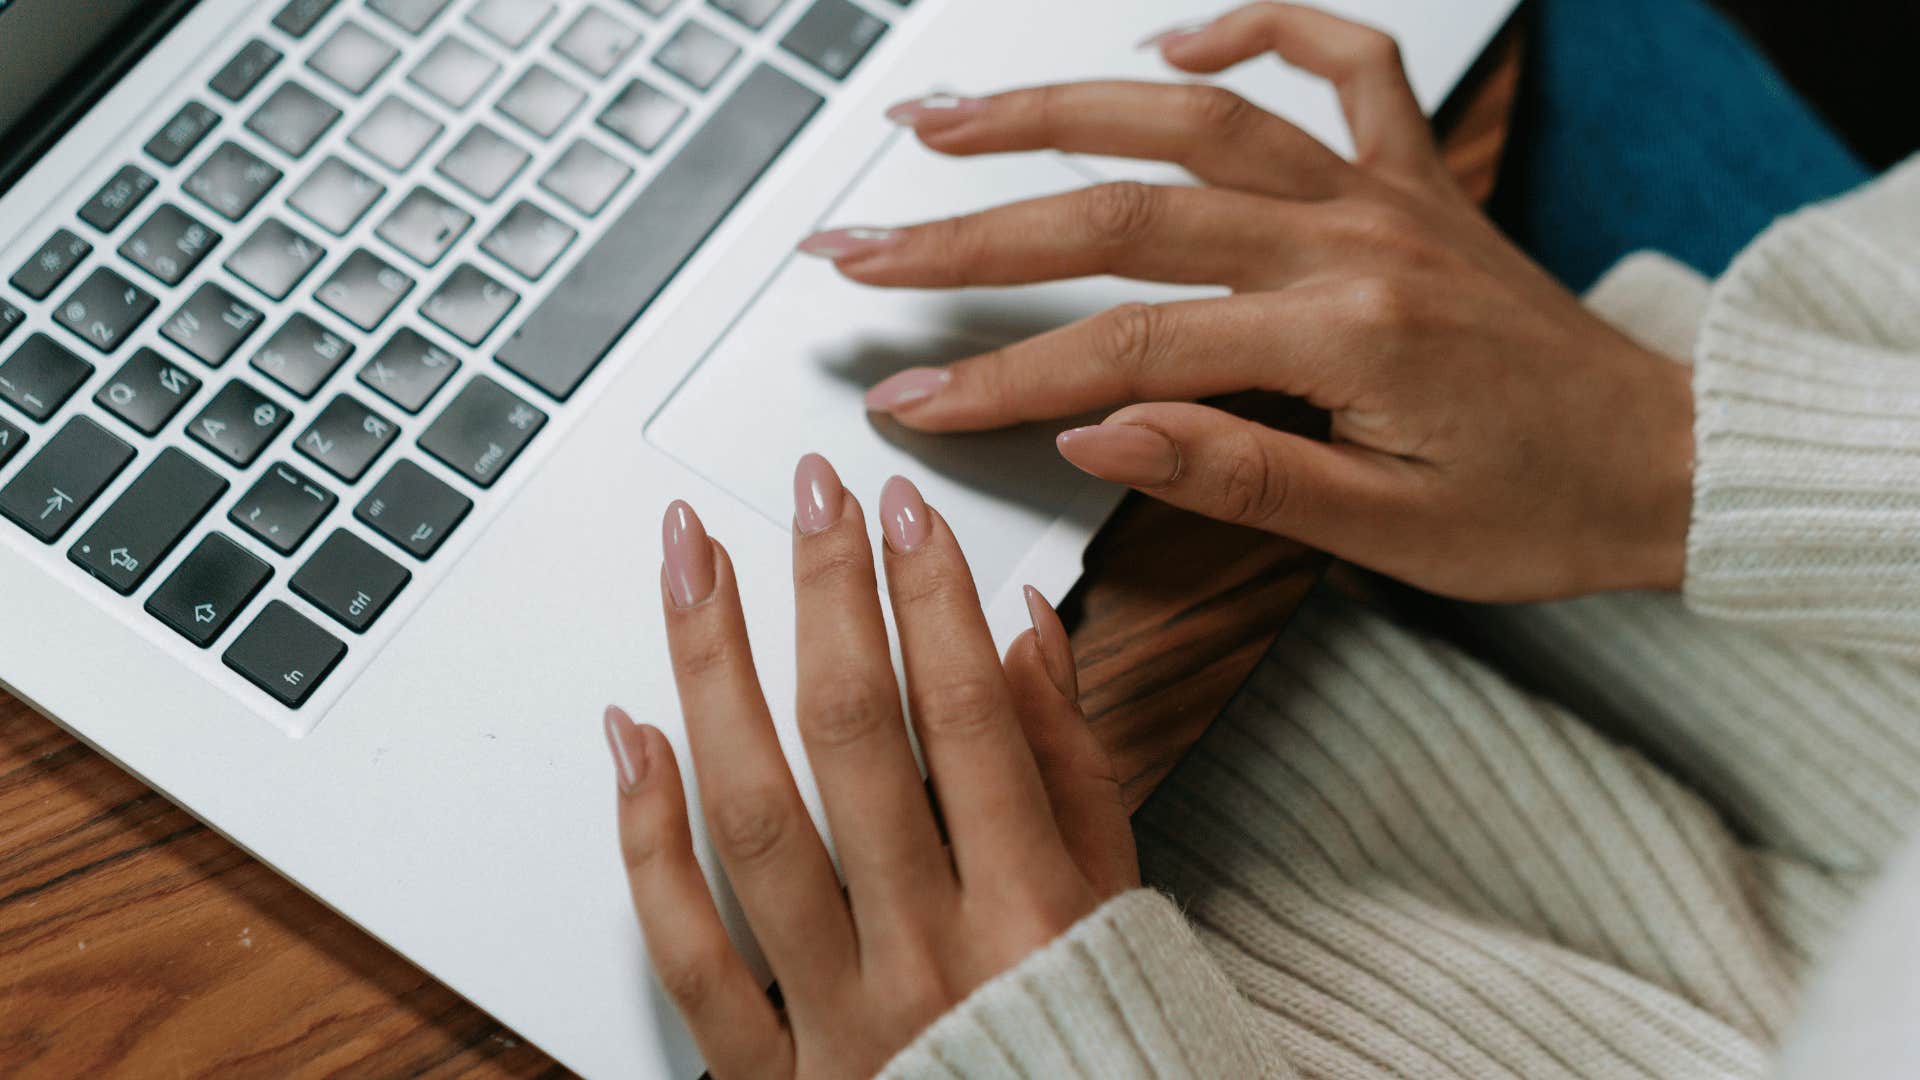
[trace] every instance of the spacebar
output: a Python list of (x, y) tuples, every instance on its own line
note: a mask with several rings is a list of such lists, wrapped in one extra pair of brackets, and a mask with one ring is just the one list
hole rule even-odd
[(647, 308), (822, 104), (822, 97), (764, 63), (753, 71), (658, 173), (501, 348), (499, 362), (557, 400), (565, 401)]

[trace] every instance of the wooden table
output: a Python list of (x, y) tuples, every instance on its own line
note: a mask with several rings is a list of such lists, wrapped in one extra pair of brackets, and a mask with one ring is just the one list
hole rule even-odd
[[(524, 1077), (566, 1074), (550, 1058), (26, 707), (0, 694), (0, 1076), (321, 1075)], [(1066, 603), (1090, 718), (1116, 758), (1137, 807), (1211, 721), (1319, 578), (1327, 560), (1297, 545), (1133, 499), (1123, 508), (1089, 552), (1087, 577)], [(1517, 70), (1511, 46), (1457, 119), (1448, 152), (1458, 174), (1482, 198), (1492, 187)], [(1314, 415), (1294, 406), (1274, 421), (1311, 431)]]

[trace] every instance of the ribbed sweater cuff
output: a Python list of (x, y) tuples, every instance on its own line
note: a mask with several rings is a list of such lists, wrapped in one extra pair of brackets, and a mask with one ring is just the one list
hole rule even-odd
[(1113, 898), (1058, 939), (978, 989), (894, 1058), (880, 1075), (888, 1080), (995, 1076), (1065, 1078), (1291, 1076), (1281, 1064), (1264, 1059), (1247, 1004), (1214, 964), (1173, 902), (1155, 891), (1135, 890)]

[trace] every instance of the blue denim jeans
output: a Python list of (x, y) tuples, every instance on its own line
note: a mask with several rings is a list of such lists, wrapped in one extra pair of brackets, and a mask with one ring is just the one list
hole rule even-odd
[(1514, 239), (1571, 288), (1583, 291), (1623, 255), (1642, 249), (1658, 249), (1712, 277), (1778, 216), (1863, 184), (1873, 175), (1737, 28), (1701, 0), (1534, 0), (1533, 26), (1511, 153), (1493, 212)]

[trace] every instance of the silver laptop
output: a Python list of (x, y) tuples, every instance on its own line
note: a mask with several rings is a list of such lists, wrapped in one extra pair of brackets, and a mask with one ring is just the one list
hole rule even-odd
[[(769, 696), (791, 698), (788, 470), (803, 451), (823, 450), (867, 499), (891, 472), (911, 473), (966, 540), (996, 632), (1007, 639), (1025, 623), (1019, 584), (1063, 593), (1115, 496), (1058, 462), (1045, 430), (929, 441), (869, 421), (860, 394), (897, 366), (964, 354), (1162, 290), (1105, 280), (951, 294), (862, 290), (792, 247), (822, 225), (911, 222), (1120, 177), (1183, 180), (1168, 168), (1052, 154), (955, 161), (929, 154), (882, 118), (886, 104), (937, 89), (971, 91), (1089, 76), (1171, 77), (1137, 40), (1214, 8), (1174, 0), (14, 0), (0, 6), (0, 592), (0, 675), (8, 688), (579, 1072), (599, 1076), (694, 1076), (699, 1059), (651, 979), (618, 865), (599, 711), (610, 700), (678, 731), (657, 609), (657, 518), (669, 498), (689, 498), (738, 560)], [(1398, 32), (1423, 102), (1435, 108), (1509, 14), (1512, 0), (1338, 0), (1329, 6)], [(1264, 60), (1224, 80), (1342, 148), (1347, 144), (1325, 86)]]

